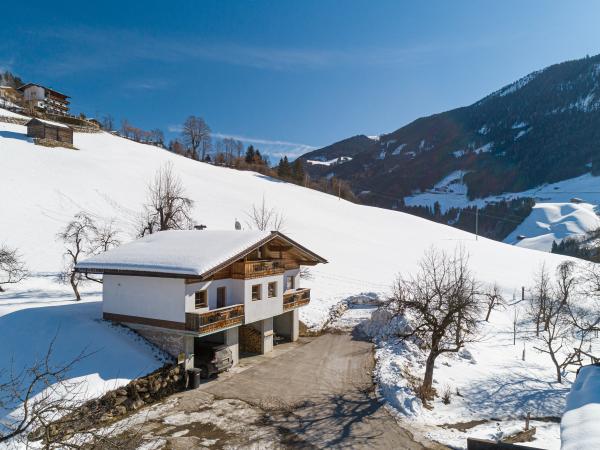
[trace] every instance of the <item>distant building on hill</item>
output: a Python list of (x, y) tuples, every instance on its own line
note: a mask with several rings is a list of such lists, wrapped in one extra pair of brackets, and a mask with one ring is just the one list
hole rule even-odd
[(16, 107), (20, 106), (22, 102), (23, 96), (22, 92), (10, 86), (0, 86), (0, 106), (11, 106)]
[(23, 98), (26, 104), (36, 109), (39, 109), (51, 114), (64, 115), (68, 113), (70, 101), (66, 100), (70, 97), (52, 89), (37, 84), (29, 83), (18, 88), (23, 94)]
[(48, 121), (40, 119), (34, 118), (27, 123), (27, 136), (43, 140), (69, 144), (72, 146), (73, 142), (73, 130), (69, 127), (63, 124)]

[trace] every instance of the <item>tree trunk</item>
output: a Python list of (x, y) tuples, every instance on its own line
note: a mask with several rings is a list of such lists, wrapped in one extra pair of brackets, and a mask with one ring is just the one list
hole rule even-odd
[(74, 271), (71, 274), (70, 279), (70, 283), (74, 292), (77, 301), (80, 301), (81, 299), (80, 293), (79, 293), (77, 284), (75, 280), (76, 279), (76, 275)]
[(436, 352), (432, 349), (429, 354), (426, 363), (426, 368), (423, 382), (422, 387), (422, 393), (425, 394), (431, 392), (432, 387), (434, 366), (435, 360), (437, 356)]
[(488, 307), (488, 309), (485, 319), (486, 322), (490, 321), (489, 320), (489, 318), (491, 314), (491, 312), (493, 308), (493, 306), (489, 306), (491, 307)]
[(561, 370), (560, 366), (557, 361), (553, 351), (551, 351), (550, 354), (552, 361), (554, 364), (556, 369), (557, 381), (558, 383), (562, 383), (562, 377)]

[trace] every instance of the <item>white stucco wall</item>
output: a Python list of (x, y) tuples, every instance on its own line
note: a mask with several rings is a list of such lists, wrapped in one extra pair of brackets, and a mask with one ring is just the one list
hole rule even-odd
[[(245, 300), (245, 323), (250, 323), (275, 316), (283, 312), (283, 275), (271, 276), (245, 280), (244, 284)], [(261, 284), (261, 300), (252, 300), (252, 285)], [(268, 296), (268, 283), (277, 281), (277, 296), (270, 298)]]
[(185, 291), (185, 284), (183, 279), (112, 275), (105, 275), (103, 279), (103, 312), (179, 322), (185, 322), (185, 305), (184, 301)]
[[(217, 289), (220, 287), (226, 287), (226, 301), (225, 306), (229, 306), (244, 303), (244, 280), (225, 279), (189, 284), (185, 286), (185, 312), (205, 312), (217, 308)], [(208, 293), (208, 307), (195, 309), (195, 292), (206, 289)]]
[(45, 97), (45, 91), (42, 87), (36, 86), (30, 86), (24, 90), (24, 99), (27, 100), (33, 100), (31, 99), (39, 100), (43, 100)]

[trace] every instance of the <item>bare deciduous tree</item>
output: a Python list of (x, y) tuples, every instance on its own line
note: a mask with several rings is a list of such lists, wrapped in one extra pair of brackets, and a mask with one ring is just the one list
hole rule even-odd
[(141, 436), (131, 431), (124, 435), (125, 427), (121, 426), (116, 428), (98, 427), (89, 415), (83, 414), (80, 408), (84, 405), (85, 381), (70, 379), (70, 371), (93, 354), (84, 349), (67, 362), (55, 363), (54, 350), (57, 334), (51, 341), (45, 354), (34, 361), (30, 366), (21, 368), (9, 367), (2, 374), (3, 381), (0, 385), (0, 408), (18, 408), (15, 414), (6, 417), (0, 425), (0, 443), (11, 444), (20, 444), (25, 448), (29, 448), (33, 442), (40, 442), (34, 446), (50, 450), (67, 449), (80, 449), (93, 450), (108, 449), (112, 450), (137, 448), (141, 443)]
[(102, 129), (106, 131), (113, 131), (114, 129), (114, 118), (109, 113), (102, 118), (101, 125)]
[(153, 180), (148, 187), (148, 197), (142, 213), (138, 234), (140, 237), (160, 231), (175, 229), (191, 229), (193, 226), (193, 221), (191, 215), (191, 211), (193, 207), (193, 201), (187, 197), (180, 179), (174, 174), (172, 165), (169, 163), (158, 170)]
[(0, 292), (4, 292), (3, 284), (15, 284), (26, 278), (28, 274), (25, 264), (17, 249), (10, 248), (4, 244), (0, 248)]
[(492, 310), (501, 308), (505, 305), (505, 301), (501, 293), (499, 286), (495, 283), (490, 286), (483, 292), (483, 296), (486, 302), (487, 306), (487, 311), (485, 319), (486, 323), (489, 320)]
[(164, 147), (164, 134), (162, 130), (157, 128), (155, 128), (148, 132), (148, 139), (151, 143), (159, 146)]
[(542, 263), (534, 275), (534, 285), (531, 291), (529, 302), (529, 315), (534, 318), (536, 329), (536, 335), (537, 337), (543, 324), (545, 329), (546, 320), (546, 306), (550, 292), (550, 276), (546, 267), (545, 264)]
[(202, 140), (200, 145), (201, 155), (201, 161), (205, 161), (207, 157), (210, 153), (212, 149), (212, 140), (209, 135), (204, 139)]
[[(198, 150), (204, 141), (210, 139), (210, 128), (202, 117), (198, 117), (191, 115), (185, 121), (181, 132), (184, 143), (189, 147), (192, 153), (192, 159), (198, 159)], [(203, 155), (203, 160), (205, 155)]]
[(280, 230), (283, 228), (285, 220), (283, 213), (274, 208), (267, 207), (264, 195), (260, 205), (253, 204), (251, 210), (245, 214), (248, 218), (247, 225), (251, 228), (255, 228), (262, 231), (273, 230)]
[[(533, 347), (539, 352), (548, 354), (556, 370), (556, 381), (562, 383), (562, 371), (571, 364), (578, 363), (582, 347), (590, 333), (598, 322), (594, 321), (590, 322), (590, 311), (586, 308), (579, 306), (580, 300), (577, 289), (579, 282), (576, 275), (576, 267), (573, 262), (567, 261), (558, 266), (554, 284), (550, 279), (545, 268), (541, 268), (538, 274), (536, 285), (543, 279), (546, 286), (542, 313), (539, 308), (539, 298), (529, 301), (535, 305), (529, 309), (530, 320), (537, 321), (541, 319), (543, 326), (540, 337), (543, 345)], [(539, 277), (540, 273), (545, 273), (544, 277)]]
[(426, 363), (425, 373), (420, 393), (423, 399), (431, 398), (432, 392), (433, 372), (436, 358), (443, 353), (458, 352), (465, 344), (473, 339), (477, 329), (480, 308), (476, 293), (477, 285), (468, 268), (468, 257), (462, 248), (457, 248), (452, 255), (440, 250), (431, 247), (419, 262), (419, 269), (415, 275), (407, 277), (398, 276), (390, 302), (392, 309), (396, 314), (408, 316), (412, 321), (411, 330), (400, 337), (405, 338), (417, 337), (429, 351)]
[[(83, 278), (81, 274), (75, 271), (75, 267), (81, 257), (92, 255), (108, 250), (119, 245), (118, 235), (119, 231), (115, 229), (112, 222), (105, 225), (97, 226), (91, 216), (84, 212), (79, 212), (66, 226), (58, 235), (58, 239), (62, 240), (66, 247), (64, 256), (65, 260), (65, 266), (61, 275), (61, 279), (70, 283), (77, 300), (81, 300), (81, 296), (79, 290), (79, 285)], [(102, 281), (89, 277), (85, 277), (93, 281), (100, 282)]]

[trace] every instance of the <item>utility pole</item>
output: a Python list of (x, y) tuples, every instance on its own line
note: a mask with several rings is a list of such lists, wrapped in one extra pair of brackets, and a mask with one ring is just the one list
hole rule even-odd
[(476, 205), (475, 223), (475, 228), (476, 240), (478, 240), (478, 206)]

